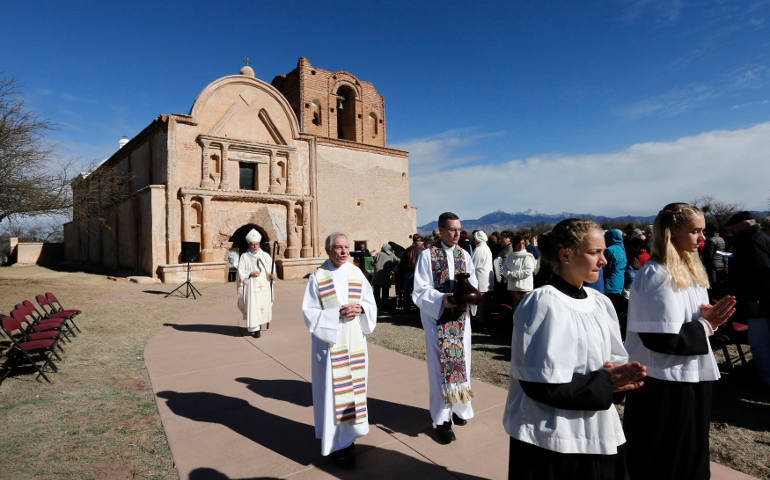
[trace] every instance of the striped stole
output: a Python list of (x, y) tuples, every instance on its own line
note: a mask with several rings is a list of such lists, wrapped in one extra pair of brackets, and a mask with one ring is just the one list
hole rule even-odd
[[(366, 385), (366, 358), (364, 338), (360, 323), (361, 318), (357, 317), (348, 322), (350, 340), (348, 344), (344, 328), (340, 324), (337, 341), (330, 349), (330, 356), (332, 371), (333, 393), (335, 409), (335, 424), (344, 422), (359, 423), (367, 422)], [(316, 272), (316, 278), (319, 289), (319, 293), (324, 309), (331, 309), (338, 310), (340, 306), (331, 273), (320, 267)], [(359, 304), (362, 293), (362, 282), (360, 277), (351, 272), (348, 281), (348, 304)]]

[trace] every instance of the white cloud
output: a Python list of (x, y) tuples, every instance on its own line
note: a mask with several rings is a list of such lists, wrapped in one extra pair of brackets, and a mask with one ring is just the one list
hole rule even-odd
[(637, 214), (650, 216), (667, 203), (674, 201), (690, 201), (709, 194), (720, 200), (739, 203), (750, 209), (766, 209), (770, 196), (770, 121), (749, 128), (731, 131), (712, 131), (670, 142), (652, 142), (633, 145), (619, 152), (578, 155), (540, 155), (495, 165), (477, 165), (436, 172), (410, 175), (411, 204), (418, 207), (418, 224), (423, 224), (435, 218), (443, 211), (452, 210), (463, 218), (475, 218), (496, 210), (519, 211), (531, 208), (548, 213), (569, 212), (611, 215)]
[(644, 15), (649, 11), (651, 11), (656, 21), (660, 23), (669, 24), (675, 24), (680, 17), (684, 6), (682, 0), (666, 0), (654, 2), (651, 0), (628, 0), (621, 2), (622, 15), (621, 13), (621, 19), (627, 22), (631, 22), (635, 21)]
[(730, 110), (736, 110), (744, 108), (763, 105), (767, 105), (770, 101), (767, 99), (762, 99), (764, 100), (760, 100), (739, 104), (733, 105)]
[(770, 66), (762, 64), (751, 64), (742, 66), (729, 71), (707, 83), (699, 84), (690, 84), (683, 87), (676, 87), (669, 90), (634, 102), (627, 106), (616, 109), (614, 113), (621, 118), (628, 120), (634, 120), (652, 115), (671, 117), (699, 107), (709, 102), (737, 92), (760, 89), (770, 84)]
[(486, 138), (503, 134), (504, 132), (481, 133), (477, 128), (468, 128), (466, 129), (453, 129), (431, 137), (421, 138), (393, 144), (393, 148), (405, 150), (410, 152), (410, 175), (419, 175), (439, 171), (469, 163), (481, 159), (480, 155), (461, 152), (463, 149)]

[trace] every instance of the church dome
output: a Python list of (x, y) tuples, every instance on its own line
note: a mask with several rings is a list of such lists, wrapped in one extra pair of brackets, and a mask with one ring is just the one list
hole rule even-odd
[(240, 70), (240, 75), (255, 77), (255, 73), (253, 69), (248, 65), (244, 65)]

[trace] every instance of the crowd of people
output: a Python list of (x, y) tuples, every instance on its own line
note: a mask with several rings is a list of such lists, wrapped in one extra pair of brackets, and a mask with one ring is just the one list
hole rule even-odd
[[(374, 256), (371, 285), (364, 271), (348, 262), (351, 253), (345, 233), (329, 234), (325, 246), (329, 258), (309, 279), (301, 308), (312, 339), (312, 373), (315, 426), (323, 455), (331, 455), (337, 464), (350, 467), (355, 461), (354, 441), (368, 432), (367, 390), (369, 361), (365, 337), (374, 330), (379, 310), (389, 308), (388, 293), (395, 277), (398, 284), (396, 307), (418, 309), (425, 337), (429, 406), (436, 441), (446, 445), (456, 440), (454, 428), (473, 420), (471, 377), (471, 323), (484, 319), (491, 300), (508, 302), (513, 311), (509, 389), (502, 424), (510, 437), (509, 478), (539, 479), (562, 478), (612, 479), (709, 478), (709, 428), (712, 384), (721, 376), (708, 338), (735, 317), (751, 324), (750, 329), (767, 344), (770, 297), (770, 239), (748, 212), (735, 213), (726, 224), (731, 235), (724, 238), (696, 206), (673, 202), (659, 211), (652, 226), (604, 230), (590, 219), (565, 219), (533, 241), (529, 232), (465, 232), (457, 215), (447, 211), (439, 217), (437, 233), (427, 238), (414, 234), (411, 246), (399, 252), (389, 242)], [(461, 284), (482, 294), (474, 306), (454, 295)], [(626, 402), (622, 423), (614, 404)], [(239, 277), (254, 281), (254, 277), (239, 268)], [(249, 312), (249, 293), (239, 293)]]

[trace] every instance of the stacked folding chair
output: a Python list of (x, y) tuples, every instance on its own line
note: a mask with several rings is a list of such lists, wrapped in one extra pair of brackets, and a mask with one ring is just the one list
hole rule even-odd
[[(11, 342), (10, 347), (7, 353), (8, 368), (5, 369), (1, 379), (9, 375), (14, 368), (26, 364), (34, 366), (38, 373), (38, 379), (41, 375), (48, 383), (52, 381), (45, 375), (44, 368), (49, 367), (54, 372), (59, 371), (51, 359), (50, 354), (54, 355), (57, 359), (61, 359), (54, 350), (59, 332), (51, 331), (47, 334), (40, 332), (27, 333), (24, 325), (13, 317), (0, 314), (0, 327)], [(57, 336), (50, 338), (44, 338), (52, 334)], [(37, 365), (42, 359), (42, 365)]]
[(61, 332), (64, 338), (71, 342), (70, 334), (74, 335), (71, 328), (67, 323), (66, 318), (46, 317), (40, 313), (29, 300), (24, 300), (21, 304), (17, 304), (11, 314), (15, 318), (20, 322), (27, 322), (29, 330), (37, 332), (43, 331), (54, 330)]
[[(37, 295), (36, 300), (43, 310), (44, 315), (48, 318), (64, 318), (70, 324), (68, 325), (80, 332), (80, 330), (74, 322), (74, 317), (80, 314), (80, 310), (73, 309), (65, 310), (53, 293), (47, 292), (43, 295)], [(74, 331), (70, 330), (74, 334)]]
[(52, 357), (61, 360), (55, 348), (63, 352), (61, 338), (71, 342), (80, 330), (73, 319), (81, 310), (66, 310), (53, 293), (48, 292), (36, 296), (40, 309), (27, 299), (16, 305), (10, 316), (0, 314), (0, 330), (10, 341), (6, 353), (6, 365), (0, 373), (0, 383), (16, 368), (26, 365), (34, 366), (38, 373), (37, 378), (43, 377), (48, 383), (52, 382), (45, 373), (46, 368), (55, 372), (59, 370), (53, 362)]

